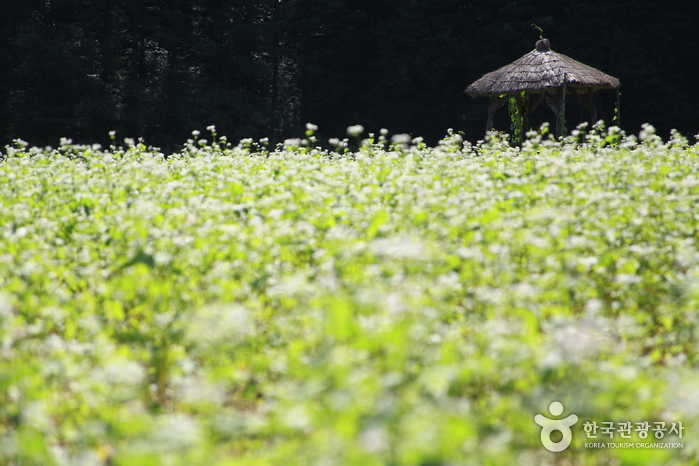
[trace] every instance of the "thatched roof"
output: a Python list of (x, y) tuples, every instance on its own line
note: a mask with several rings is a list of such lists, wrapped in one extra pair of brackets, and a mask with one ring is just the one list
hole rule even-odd
[(473, 96), (489, 96), (513, 93), (523, 91), (544, 92), (549, 89), (553, 90), (562, 86), (565, 78), (568, 87), (582, 87), (593, 90), (600, 89), (617, 89), (620, 85), (619, 80), (594, 68), (572, 59), (565, 55), (553, 52), (547, 39), (538, 41), (534, 50), (508, 65), (485, 75), (470, 85), (465, 92)]

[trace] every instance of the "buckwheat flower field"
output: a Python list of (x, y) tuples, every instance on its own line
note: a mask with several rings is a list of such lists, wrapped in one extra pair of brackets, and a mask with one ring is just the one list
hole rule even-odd
[[(452, 132), (433, 149), (418, 139), (380, 137), (354, 141), (334, 140), (335, 151), (316, 148), (312, 124), (307, 137), (273, 148), (248, 139), (233, 147), (215, 134), (190, 140), (180, 153), (167, 156), (130, 139), (125, 148), (76, 145), (65, 139), (57, 149), (31, 147), (21, 141), (4, 150), (0, 167), (0, 465), (212, 465), (293, 464), (359, 465), (516, 464), (695, 464), (699, 459), (699, 148), (677, 134), (665, 143), (647, 125), (637, 139), (614, 128), (579, 129), (561, 143), (533, 133), (519, 149), (494, 136), (489, 142), (471, 145)], [(544, 449), (536, 414), (548, 416), (553, 400), (577, 416), (570, 447), (557, 454)], [(588, 442), (673, 442), (682, 448), (589, 448)], [(650, 430), (632, 429), (626, 438), (619, 424), (650, 424)], [(590, 426), (614, 423), (613, 437)]]

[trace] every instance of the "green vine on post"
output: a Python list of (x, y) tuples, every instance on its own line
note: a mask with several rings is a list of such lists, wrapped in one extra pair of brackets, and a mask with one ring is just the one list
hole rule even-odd
[[(516, 97), (511, 97), (508, 101), (508, 108), (511, 122), (512, 142), (516, 143), (520, 143), (523, 141), (524, 131), (524, 119), (517, 101)], [(523, 90), (520, 94), (521, 101), (524, 102), (525, 97), (525, 93)]]
[(561, 136), (563, 137), (567, 136), (567, 121), (565, 117), (565, 111), (562, 107), (560, 111), (559, 109), (559, 118), (561, 122)]

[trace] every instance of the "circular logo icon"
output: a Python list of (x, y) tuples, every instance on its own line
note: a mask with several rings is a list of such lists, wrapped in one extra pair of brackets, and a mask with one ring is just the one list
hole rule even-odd
[[(574, 414), (562, 419), (551, 419), (538, 413), (533, 420), (542, 428), (540, 437), (543, 446), (548, 450), (552, 452), (560, 452), (569, 447), (572, 441), (572, 433), (571, 428), (578, 420), (578, 416)], [(562, 403), (555, 401), (549, 405), (549, 411), (552, 416), (556, 417), (561, 415), (564, 410)], [(551, 433), (554, 431), (560, 431), (562, 435), (562, 439), (556, 443), (551, 440)]]

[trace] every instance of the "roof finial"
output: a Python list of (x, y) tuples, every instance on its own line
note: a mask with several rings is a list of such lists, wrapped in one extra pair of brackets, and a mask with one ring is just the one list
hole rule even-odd
[(536, 24), (532, 23), (532, 27), (539, 32), (539, 41), (536, 42), (535, 46), (537, 51), (542, 52), (546, 52), (550, 51), (550, 44), (548, 40), (543, 37), (543, 29)]
[(536, 42), (535, 46), (537, 51), (541, 53), (550, 52), (550, 44), (548, 39), (540, 39), (540, 40)]

